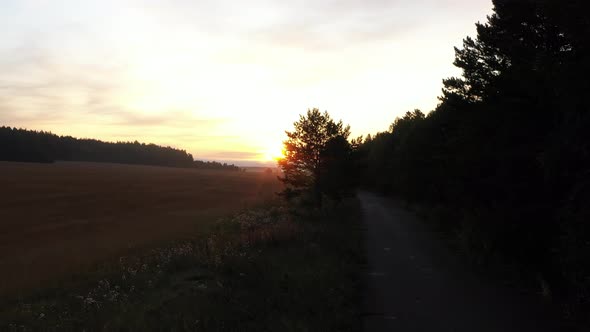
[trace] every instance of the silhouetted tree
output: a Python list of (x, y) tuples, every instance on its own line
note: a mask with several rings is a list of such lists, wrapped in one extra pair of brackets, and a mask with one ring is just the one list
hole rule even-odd
[(328, 140), (320, 153), (320, 160), (318, 184), (321, 191), (334, 200), (340, 201), (344, 195), (350, 194), (356, 184), (355, 156), (353, 154), (353, 149), (351, 144), (344, 136), (340, 135)]
[(316, 204), (321, 205), (322, 195), (327, 194), (333, 196), (342, 189), (341, 185), (336, 184), (337, 180), (348, 181), (344, 173), (337, 177), (335, 172), (342, 172), (338, 168), (348, 162), (350, 144), (347, 140), (350, 133), (350, 127), (343, 125), (342, 121), (337, 122), (333, 121), (327, 112), (321, 113), (317, 108), (307, 111), (306, 116), (301, 115), (298, 121), (294, 123), (294, 131), (286, 133), (288, 138), (284, 143), (285, 157), (278, 162), (285, 176), (279, 179), (287, 185), (283, 195), (289, 198), (303, 194), (310, 194)]

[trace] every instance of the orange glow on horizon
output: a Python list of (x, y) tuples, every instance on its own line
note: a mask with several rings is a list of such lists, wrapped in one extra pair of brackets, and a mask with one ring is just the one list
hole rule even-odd
[(272, 161), (277, 161), (284, 158), (285, 157), (284, 152), (283, 146), (284, 145), (281, 144), (277, 145), (273, 145), (266, 148), (262, 153), (263, 161), (267, 162)]

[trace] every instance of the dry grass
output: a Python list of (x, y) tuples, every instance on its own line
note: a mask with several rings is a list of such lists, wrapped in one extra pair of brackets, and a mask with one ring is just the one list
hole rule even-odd
[(275, 199), (274, 192), (281, 190), (276, 176), (262, 173), (250, 173), (106, 164), (79, 163), (33, 164), (1, 162), (0, 170), (0, 295), (25, 293), (79, 273), (83, 274), (100, 262), (138, 248), (153, 246), (166, 241), (193, 238), (206, 233), (212, 221), (230, 213)]
[(43, 290), (32, 296), (17, 299), (0, 307), (0, 330), (19, 331), (254, 331), (360, 331), (360, 269), (364, 261), (362, 235), (359, 231), (360, 207), (357, 200), (348, 200), (333, 209), (313, 210), (277, 205), (245, 210), (216, 221), (207, 236), (196, 240), (181, 241), (133, 255), (121, 257), (109, 272), (88, 275), (89, 279), (73, 287)]

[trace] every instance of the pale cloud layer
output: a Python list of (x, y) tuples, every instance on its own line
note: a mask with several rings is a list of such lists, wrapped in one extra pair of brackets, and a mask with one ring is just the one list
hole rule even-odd
[(0, 4), (0, 124), (53, 131), (62, 134), (111, 140), (139, 140), (184, 148), (199, 158), (231, 160), (261, 159), (279, 146), (285, 129), (307, 108), (318, 107), (353, 125), (353, 134), (364, 134), (386, 129), (396, 116), (415, 108), (431, 110), (436, 104), (443, 78), (457, 73), (452, 66), (453, 46), (459, 45), (463, 37), (474, 34), (474, 23), (485, 19), (492, 6), (490, 0), (359, 0), (269, 1), (110, 0), (92, 1), (70, 0), (4, 0)]

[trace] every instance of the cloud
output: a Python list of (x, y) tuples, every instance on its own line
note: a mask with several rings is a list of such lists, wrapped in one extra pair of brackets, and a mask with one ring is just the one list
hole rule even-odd
[(481, 12), (482, 3), (487, 3), (491, 8), (491, 1), (487, 0), (410, 0), (295, 0), (289, 1), (255, 0), (244, 2), (229, 0), (205, 1), (172, 0), (151, 1), (152, 5), (145, 10), (162, 19), (166, 18), (165, 25), (185, 27), (196, 33), (201, 32), (220, 38), (245, 41), (249, 44), (257, 44), (283, 48), (295, 48), (304, 49), (308, 52), (339, 52), (344, 48), (355, 47), (388, 41), (410, 35), (412, 31), (430, 27), (437, 24), (454, 24), (450, 17), (472, 12)]
[(169, 18), (168, 22), (174, 25), (186, 25), (189, 21), (191, 27), (197, 31), (203, 31), (220, 37), (246, 40), (251, 43), (267, 44), (274, 47), (295, 48), (303, 48), (309, 51), (328, 51), (358, 43), (362, 44), (386, 40), (406, 32), (423, 23), (414, 13), (424, 1), (349, 0), (277, 1), (254, 0), (247, 2), (238, 2), (227, 0), (217, 1), (173, 1), (174, 5), (168, 6), (163, 11), (164, 4), (150, 8), (153, 12), (166, 13)]
[(200, 128), (205, 127), (210, 129), (226, 122), (227, 120), (219, 118), (213, 118), (203, 119), (195, 118), (191, 112), (181, 111), (171, 111), (153, 115), (140, 112), (119, 111), (114, 113), (115, 117), (110, 123), (111, 125), (124, 126), (151, 127), (170, 127), (179, 129), (194, 128)]
[(26, 124), (38, 122), (51, 123), (67, 123), (73, 121), (92, 121), (114, 126), (161, 127), (187, 128), (192, 127), (215, 126), (225, 122), (223, 118), (196, 118), (191, 111), (161, 109), (155, 114), (146, 113), (140, 109), (132, 109), (120, 100), (127, 91), (125, 72), (119, 67), (102, 64), (68, 64), (50, 54), (50, 52), (31, 44), (0, 53), (0, 71), (4, 73), (0, 78), (0, 121), (4, 123), (19, 123)]

